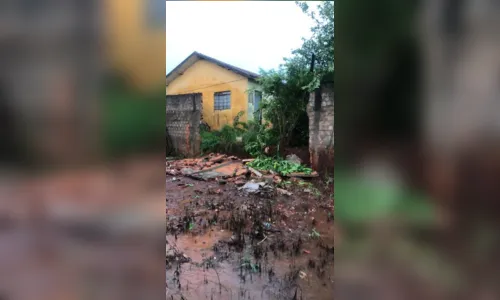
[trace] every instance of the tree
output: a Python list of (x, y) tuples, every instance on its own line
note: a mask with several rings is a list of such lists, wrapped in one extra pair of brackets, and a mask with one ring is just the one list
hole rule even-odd
[(314, 55), (314, 75), (311, 81), (306, 87), (309, 92), (319, 87), (320, 81), (324, 79), (333, 81), (334, 65), (334, 1), (322, 1), (318, 6), (318, 14), (311, 10), (306, 2), (296, 1), (296, 4), (315, 21), (315, 25), (311, 28), (312, 34), (310, 39), (303, 39), (303, 43), (302, 47), (293, 51), (292, 53), (306, 63), (311, 61)]
[[(318, 6), (318, 14), (310, 10), (306, 2), (296, 2), (299, 7), (315, 21), (315, 25), (311, 28), (312, 34), (311, 39), (304, 39), (301, 47), (292, 51), (291, 56), (284, 59), (284, 63), (276, 70), (260, 71), (261, 77), (259, 81), (263, 89), (264, 99), (262, 107), (264, 118), (273, 124), (273, 130), (280, 142), (280, 146), (289, 146), (292, 141), (297, 145), (308, 144), (308, 118), (306, 110), (309, 93), (318, 87), (322, 79), (333, 79), (334, 63), (333, 50), (334, 30), (333, 1), (323, 1)], [(314, 70), (310, 68), (313, 56), (314, 58)]]
[[(294, 61), (281, 66), (278, 70), (261, 71), (260, 83), (264, 94), (264, 100), (262, 104), (263, 115), (264, 119), (272, 123), (274, 132), (280, 142), (280, 146), (289, 146), (294, 136), (293, 134), (304, 114), (307, 118), (306, 107), (307, 103), (303, 100), (307, 92), (302, 87), (308, 84), (312, 78), (307, 69), (298, 64)], [(294, 137), (301, 139), (298, 135)]]

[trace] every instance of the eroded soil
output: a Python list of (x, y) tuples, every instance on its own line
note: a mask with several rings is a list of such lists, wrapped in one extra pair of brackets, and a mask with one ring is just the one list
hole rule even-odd
[(313, 182), (298, 180), (284, 181), (279, 187), (293, 194), (287, 195), (279, 192), (275, 185), (271, 194), (247, 194), (229, 181), (222, 185), (214, 181), (209, 182), (167, 175), (166, 192), (167, 235), (166, 256), (166, 299), (333, 299), (334, 234), (333, 219), (333, 183), (318, 179)]

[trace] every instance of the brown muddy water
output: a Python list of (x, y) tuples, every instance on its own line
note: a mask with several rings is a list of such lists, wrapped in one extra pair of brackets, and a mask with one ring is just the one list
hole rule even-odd
[[(172, 181), (167, 176), (167, 234), (166, 257), (166, 299), (316, 299), (320, 300), (333, 299), (333, 239), (333, 202), (326, 189), (314, 194), (309, 191), (314, 186), (305, 189), (303, 185), (287, 186), (288, 190), (293, 191), (293, 195), (289, 197), (275, 194), (270, 197), (250, 196), (239, 193), (236, 187), (230, 184), (221, 186), (216, 183), (200, 182), (185, 178)], [(218, 193), (210, 192), (220, 189)]]

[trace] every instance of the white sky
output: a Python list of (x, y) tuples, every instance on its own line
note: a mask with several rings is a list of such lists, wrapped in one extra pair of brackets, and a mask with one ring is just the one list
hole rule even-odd
[[(225, 62), (250, 71), (258, 72), (260, 68), (269, 69), (278, 67), (284, 57), (290, 56), (291, 50), (301, 46), (301, 37), (310, 37), (313, 21), (292, 1), (166, 1), (166, 72), (168, 73), (194, 51), (202, 53)], [(315, 7), (317, 3), (308, 3), (310, 7)]]

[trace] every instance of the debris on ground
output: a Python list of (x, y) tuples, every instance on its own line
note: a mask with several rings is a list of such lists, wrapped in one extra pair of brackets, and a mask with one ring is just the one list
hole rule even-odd
[(239, 188), (239, 190), (243, 190), (244, 192), (251, 193), (255, 193), (259, 190), (261, 185), (259, 184), (265, 184), (261, 182), (262, 183), (247, 182), (246, 184)]
[(272, 186), (265, 182), (259, 182), (249, 181), (239, 188), (239, 190), (245, 192), (243, 193), (252, 194), (259, 194), (262, 196), (267, 196), (271, 195), (274, 189)]
[(195, 172), (194, 171), (194, 170), (190, 168), (182, 168), (180, 172), (181, 172), (182, 175), (189, 175)]
[(296, 155), (295, 154), (291, 154), (286, 156), (286, 160), (296, 164), (302, 164), (302, 160)]
[[(286, 160), (279, 160), (272, 158), (240, 159), (234, 156), (230, 156), (223, 154), (213, 153), (200, 158), (192, 158), (176, 160), (167, 160), (166, 165), (166, 175), (176, 176), (184, 176), (203, 181), (210, 181), (215, 180), (221, 184), (225, 184), (229, 182), (234, 183), (238, 186), (243, 186), (251, 177), (264, 179), (268, 184), (279, 184), (283, 182), (283, 177), (298, 178), (311, 178), (318, 177), (318, 173), (298, 163), (301, 160), (295, 155), (288, 155)], [(287, 192), (283, 195), (289, 195)], [(175, 180), (179, 179), (174, 176)]]
[(276, 189), (278, 192), (279, 193), (283, 195), (289, 196), (293, 195), (293, 193), (283, 189), (279, 188)]
[[(171, 175), (177, 175), (181, 174), (181, 170), (185, 168), (191, 169), (194, 172), (196, 172), (219, 166), (225, 163), (239, 160), (237, 157), (224, 155), (225, 154), (217, 154), (213, 153), (206, 156), (198, 158), (192, 158), (173, 160), (167, 160), (166, 165), (167, 173)], [(171, 174), (175, 172), (177, 174)]]
[[(243, 287), (250, 298), (261, 295), (263, 288), (268, 294), (262, 299), (292, 299), (294, 291), (298, 288), (304, 293), (304, 299), (329, 299), (320, 296), (332, 294), (333, 286), (334, 231), (333, 224), (333, 187), (325, 186), (323, 181), (289, 177), (291, 170), (308, 173), (305, 166), (298, 167), (290, 162), (278, 163), (277, 167), (273, 166), (276, 159), (267, 159), (267, 166), (255, 166), (262, 158), (244, 161), (235, 157), (212, 154), (201, 158), (167, 162), (167, 239), (178, 251), (167, 248), (167, 281), (171, 293), (180, 292), (187, 294), (197, 291), (194, 284), (202, 283), (203, 289), (217, 290), (217, 299), (231, 299), (231, 291)], [(180, 172), (185, 168), (193, 169), (193, 173), (184, 175)], [(181, 180), (173, 183), (172, 177)], [(250, 168), (263, 175), (258, 176)], [(256, 279), (255, 273), (263, 274)], [(239, 277), (244, 283), (234, 279)], [(303, 191), (308, 188), (309, 194)], [(184, 259), (190, 259), (186, 264)]]
[(301, 271), (299, 273), (300, 278), (303, 279), (308, 276), (307, 275), (305, 272)]
[(204, 157), (198, 158), (183, 159), (172, 161), (167, 161), (166, 166), (166, 174), (169, 175), (176, 176), (181, 175), (204, 181), (220, 178), (226, 179), (238, 177), (241, 179), (249, 173), (249, 170), (246, 168), (241, 160), (234, 156), (229, 156), (222, 154), (210, 154)]
[(180, 264), (190, 262), (191, 260), (188, 256), (177, 249), (174, 245), (170, 245), (167, 240), (166, 247), (166, 257), (167, 269), (170, 267), (173, 262), (179, 263)]
[(312, 172), (308, 174), (303, 172), (296, 172), (290, 173), (286, 176), (290, 177), (305, 178), (314, 178), (319, 176), (319, 174), (315, 171)]
[(249, 166), (249, 170), (258, 177), (262, 177), (263, 176), (262, 173), (261, 173), (254, 169), (250, 167)]

